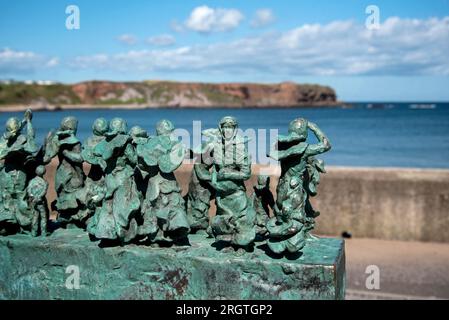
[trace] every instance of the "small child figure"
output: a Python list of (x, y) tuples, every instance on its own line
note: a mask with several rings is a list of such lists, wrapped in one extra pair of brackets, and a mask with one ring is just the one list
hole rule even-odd
[(43, 237), (47, 235), (47, 223), (49, 216), (46, 195), (48, 188), (48, 183), (42, 178), (46, 172), (45, 166), (41, 165), (36, 168), (36, 176), (29, 183), (27, 189), (28, 200), (33, 213), (31, 229), (31, 234), (35, 237), (39, 235), (39, 224), (40, 226), (40, 233)]
[(256, 212), (256, 232), (259, 237), (264, 237), (267, 233), (266, 225), (269, 219), (269, 208), (273, 209), (275, 201), (272, 193), (270, 190), (270, 177), (265, 175), (259, 175), (257, 178), (257, 185), (254, 186), (253, 201), (253, 205)]

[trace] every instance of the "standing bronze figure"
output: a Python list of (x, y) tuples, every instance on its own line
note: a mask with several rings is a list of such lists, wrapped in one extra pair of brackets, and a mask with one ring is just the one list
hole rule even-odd
[[(267, 229), (269, 233), (268, 247), (276, 254), (289, 253), (298, 253), (304, 246), (307, 239), (314, 239), (310, 232), (314, 226), (314, 220), (320, 213), (314, 211), (310, 203), (310, 197), (316, 195), (316, 188), (319, 181), (320, 173), (325, 172), (323, 162), (314, 158), (314, 156), (330, 150), (331, 145), (328, 139), (317, 125), (302, 118), (294, 120), (290, 123), (287, 136), (279, 136), (277, 143), (277, 150), (272, 151), (269, 156), (281, 163), (281, 174), (277, 188), (277, 197), (274, 212), (274, 216), (267, 224)], [(315, 144), (307, 144), (308, 130), (312, 130), (319, 142)]]

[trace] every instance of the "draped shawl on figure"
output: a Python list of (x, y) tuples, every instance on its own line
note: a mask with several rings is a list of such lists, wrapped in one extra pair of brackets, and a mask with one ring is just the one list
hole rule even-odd
[(140, 206), (140, 197), (133, 177), (134, 173), (134, 167), (136, 163), (136, 157), (134, 148), (131, 144), (131, 137), (126, 134), (118, 134), (110, 139), (105, 139), (101, 141), (94, 147), (93, 153), (96, 157), (101, 156), (97, 161), (105, 173), (105, 178), (106, 192), (102, 204), (96, 211), (88, 226), (88, 231), (100, 239), (119, 239), (125, 241), (129, 241), (135, 237), (137, 230), (137, 224), (134, 216), (138, 213)]
[(180, 167), (185, 156), (186, 150), (183, 144), (169, 135), (158, 135), (148, 140), (146, 144), (137, 144), (137, 153), (138, 161), (143, 163), (143, 167), (148, 173), (149, 177), (148, 186), (142, 209), (142, 213), (144, 221), (139, 233), (155, 237), (158, 233), (160, 240), (169, 240), (169, 238), (165, 237), (164, 232), (178, 233), (180, 236), (184, 236), (189, 230), (189, 225), (185, 210), (185, 202), (181, 195), (181, 189), (174, 175), (174, 171)]
[[(57, 197), (56, 207), (58, 210), (77, 209), (79, 206), (78, 200), (82, 200), (83, 197), (79, 194), (81, 188), (83, 189), (85, 177), (82, 166), (81, 149), (81, 143), (74, 134), (67, 131), (58, 130), (54, 133), (52, 132), (47, 136), (45, 144), (45, 158), (47, 163), (58, 154), (59, 164), (57, 168), (55, 180), (55, 188), (58, 196)], [(63, 153), (64, 150), (71, 152), (79, 153), (80, 156), (78, 161), (75, 161), (66, 157)]]
[(3, 198), (0, 202), (0, 222), (5, 222), (14, 224), (17, 223), (23, 227), (29, 226), (31, 223), (32, 215), (27, 204), (26, 193), (26, 185), (35, 175), (34, 170), (36, 166), (41, 149), (37, 145), (33, 136), (28, 136), (23, 134), (19, 134), (11, 145), (7, 139), (2, 136), (0, 140), (0, 194)]

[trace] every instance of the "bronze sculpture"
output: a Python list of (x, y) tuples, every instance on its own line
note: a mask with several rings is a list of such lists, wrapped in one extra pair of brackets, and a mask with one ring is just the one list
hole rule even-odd
[(90, 169), (85, 181), (84, 192), (86, 205), (88, 210), (88, 220), (85, 225), (89, 225), (89, 219), (95, 214), (96, 208), (100, 206), (106, 192), (105, 178), (105, 174), (101, 164), (104, 160), (102, 159), (101, 154), (95, 154), (95, 147), (100, 143), (106, 139), (106, 134), (109, 129), (109, 124), (105, 118), (98, 118), (93, 122), (92, 131), (93, 135), (86, 140), (82, 146), (82, 157), (85, 162), (90, 165)]
[(200, 150), (193, 151), (191, 152), (194, 158), (194, 163), (189, 182), (188, 191), (185, 197), (187, 215), (192, 233), (202, 230), (203, 231), (208, 231), (209, 227), (209, 212), (211, 200), (215, 198), (215, 191), (211, 185), (211, 174), (209, 169), (212, 159), (211, 155), (203, 154), (201, 150), (208, 147), (206, 142), (204, 145), (200, 146)]
[(73, 225), (80, 227), (85, 227), (86, 220), (88, 217), (88, 211), (84, 199), (83, 190), (85, 179), (85, 175), (83, 171), (83, 159), (81, 155), (81, 143), (76, 136), (78, 124), (76, 117), (65, 117), (61, 122), (60, 128), (55, 132), (50, 132), (45, 141), (45, 146), (44, 163), (47, 164), (57, 155), (59, 162), (56, 173), (55, 182), (55, 187), (57, 195), (57, 199), (52, 204), (52, 208), (56, 209), (58, 213), (58, 221), (62, 226)]
[(257, 178), (257, 184), (253, 187), (254, 191), (252, 197), (252, 201), (254, 208), (256, 212), (256, 232), (258, 236), (262, 238), (266, 236), (268, 233), (266, 226), (270, 217), (270, 209), (273, 210), (275, 202), (272, 192), (270, 190), (270, 177), (266, 175), (258, 175)]
[[(276, 254), (289, 253), (299, 253), (304, 246), (307, 239), (314, 239), (310, 232), (314, 226), (314, 219), (320, 213), (314, 211), (308, 198), (315, 195), (320, 172), (324, 172), (323, 162), (315, 159), (314, 156), (328, 151), (331, 147), (329, 140), (317, 125), (302, 118), (294, 120), (290, 123), (287, 136), (279, 136), (277, 143), (277, 150), (271, 151), (270, 156), (274, 159), (280, 161), (281, 169), (281, 174), (277, 188), (277, 197), (274, 212), (274, 217), (266, 224), (269, 235), (268, 247)], [(306, 142), (309, 128), (319, 140), (317, 144), (310, 144)]]
[(35, 141), (35, 133), (32, 124), (32, 114), (31, 110), (27, 110), (22, 121), (14, 117), (9, 119), (6, 123), (6, 130), (0, 139), (0, 191), (1, 195), (0, 206), (0, 234), (6, 234), (20, 232), (30, 232), (32, 227), (33, 214), (28, 205), (27, 185), (36, 175), (35, 170), (42, 162), (42, 149), (38, 147)]
[(94, 148), (93, 153), (95, 155), (101, 157), (99, 164), (105, 175), (105, 192), (101, 204), (96, 208), (95, 213), (88, 223), (87, 230), (92, 236), (97, 239), (103, 240), (108, 243), (113, 242), (125, 243), (134, 239), (137, 233), (137, 221), (141, 202), (134, 178), (134, 168), (136, 164), (136, 152), (131, 142), (131, 137), (127, 131), (127, 124), (122, 118), (113, 118), (109, 125), (109, 131), (105, 133), (105, 139), (100, 141)]
[[(96, 119), (92, 127), (92, 134), (82, 146), (76, 135), (78, 123), (75, 117), (64, 117), (58, 131), (49, 133), (42, 149), (35, 144), (31, 110), (27, 111), (23, 120), (10, 118), (0, 142), (0, 177), (2, 196), (0, 203), (0, 234), (28, 232), (34, 236), (47, 234), (48, 209), (46, 196), (48, 184), (43, 178), (46, 165), (57, 155), (59, 161), (55, 181), (57, 197), (52, 206), (58, 213), (58, 221), (62, 227), (73, 225), (87, 229), (92, 238), (115, 244), (145, 239), (149, 243), (168, 242), (174, 244), (187, 244), (189, 231), (205, 230), (219, 242), (223, 242), (239, 250), (249, 250), (254, 242), (268, 238), (267, 247), (276, 254), (300, 252), (308, 240), (313, 240), (312, 230), (319, 212), (314, 210), (309, 198), (315, 196), (321, 173), (325, 172), (323, 161), (316, 159), (316, 155), (328, 151), (331, 147), (328, 139), (316, 124), (301, 118), (293, 120), (289, 126), (288, 135), (278, 137), (276, 148), (268, 156), (280, 161), (281, 171), (275, 202), (270, 189), (270, 177), (259, 175), (251, 199), (246, 193), (245, 181), (251, 177), (251, 165), (245, 138), (239, 135), (237, 119), (228, 116), (221, 119), (217, 129), (204, 130), (202, 134), (206, 139), (194, 153), (197, 157), (193, 167), (188, 193), (184, 198), (174, 172), (182, 165), (187, 149), (174, 135), (174, 126), (169, 120), (161, 120), (156, 124), (156, 136), (151, 136), (142, 128), (135, 126), (128, 133), (126, 121), (118, 117), (109, 122), (103, 118)], [(208, 214), (212, 198), (216, 203), (216, 214), (210, 220)], [(307, 143), (308, 129), (318, 138), (318, 144)], [(83, 163), (90, 165), (88, 175), (84, 174)], [(270, 208), (275, 216), (270, 218)]]
[[(211, 220), (210, 233), (215, 237), (217, 241), (222, 241), (230, 244), (240, 249), (250, 249), (255, 239), (256, 234), (255, 229), (255, 212), (250, 200), (246, 193), (246, 188), (244, 182), (250, 178), (251, 174), (251, 167), (250, 158), (245, 145), (245, 139), (238, 134), (238, 124), (236, 119), (232, 117), (225, 117), (221, 119), (218, 129), (206, 131), (209, 139), (203, 147), (202, 156), (211, 158), (204, 169), (211, 170), (210, 176), (210, 184), (215, 191), (216, 206), (217, 208), (216, 214)], [(205, 174), (205, 179), (209, 179)]]
[(181, 194), (181, 189), (173, 172), (181, 165), (186, 153), (185, 147), (173, 136), (174, 126), (169, 120), (160, 120), (156, 126), (156, 136), (149, 139), (147, 143), (141, 144), (137, 144), (137, 156), (140, 164), (139, 168), (147, 173), (149, 177), (147, 189), (142, 205), (141, 211), (143, 222), (139, 227), (139, 235), (146, 237), (149, 242), (158, 242), (162, 241), (180, 243), (184, 243), (188, 241), (187, 237), (190, 227), (187, 219), (184, 200)]
[(45, 166), (41, 165), (36, 168), (36, 176), (28, 182), (27, 191), (27, 195), (29, 207), (33, 214), (32, 221), (31, 230), (31, 234), (34, 236), (43, 235), (41, 236), (46, 236), (48, 232), (47, 226), (47, 222), (49, 218), (49, 213), (47, 200), (46, 196), (48, 188), (48, 183), (43, 177), (46, 172)]

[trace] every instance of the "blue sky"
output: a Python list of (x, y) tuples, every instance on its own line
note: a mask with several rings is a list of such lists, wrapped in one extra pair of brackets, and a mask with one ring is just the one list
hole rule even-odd
[[(37, 80), (55, 80), (69, 83), (92, 79), (123, 80), (165, 79), (187, 81), (236, 82), (277, 82), (284, 81), (307, 82), (329, 85), (335, 88), (340, 99), (350, 101), (417, 101), (449, 101), (449, 0), (416, 1), (362, 1), (350, 0), (278, 1), (254, 0), (202, 1), (72, 0), (8, 1), (0, 0), (0, 79)], [(80, 30), (66, 29), (66, 6), (77, 5), (80, 11)], [(379, 28), (370, 31), (364, 24), (368, 16), (365, 11), (368, 5), (377, 5), (380, 15)]]

